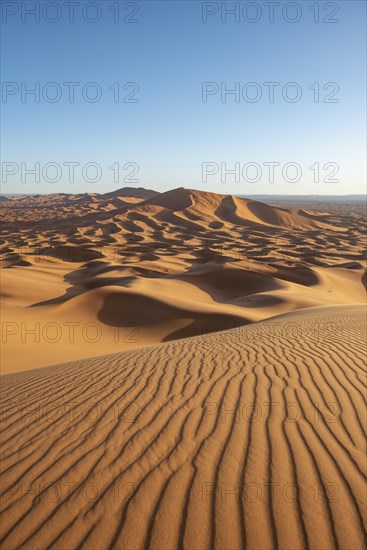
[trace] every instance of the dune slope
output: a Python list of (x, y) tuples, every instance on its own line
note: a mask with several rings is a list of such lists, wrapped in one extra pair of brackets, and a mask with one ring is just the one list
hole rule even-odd
[(78, 548), (91, 549), (232, 549), (329, 549), (362, 550), (365, 546), (366, 495), (365, 424), (365, 310), (363, 306), (336, 306), (312, 308), (220, 333), (189, 338), (101, 357), (7, 375), (2, 378), (3, 401), (1, 435), (3, 445), (1, 542), (4, 549)]

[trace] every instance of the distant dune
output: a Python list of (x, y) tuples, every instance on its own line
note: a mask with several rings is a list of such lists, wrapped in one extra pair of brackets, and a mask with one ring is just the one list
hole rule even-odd
[[(174, 190), (158, 195), (152, 199), (144, 202), (144, 206), (149, 204), (159, 206), (171, 211), (182, 213), (189, 220), (196, 216), (203, 221), (217, 220), (221, 223), (238, 224), (243, 224), (247, 225), (252, 222), (259, 224), (287, 227), (322, 227), (321, 223), (313, 223), (309, 216), (301, 215), (289, 211), (284, 209), (269, 206), (263, 203), (235, 197), (228, 195), (223, 195), (182, 188), (179, 188)], [(142, 207), (137, 205), (138, 210)]]

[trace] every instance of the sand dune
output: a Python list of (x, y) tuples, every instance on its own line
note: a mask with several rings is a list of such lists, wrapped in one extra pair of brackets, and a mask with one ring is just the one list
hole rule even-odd
[(186, 549), (329, 549), (362, 550), (365, 546), (366, 501), (365, 418), (366, 397), (364, 372), (366, 319), (364, 306), (326, 306), (277, 316), (270, 320), (227, 331), (152, 346), (137, 350), (3, 376), (2, 383), (2, 520), (0, 524), (2, 549), (73, 548)]
[(156, 196), (136, 208), (149, 204), (156, 205), (175, 212), (181, 212), (185, 216), (196, 221), (203, 220), (215, 219), (221, 222), (239, 225), (252, 223), (261, 225), (303, 228), (325, 227), (325, 222), (301, 211), (298, 213), (272, 206), (256, 201), (229, 196), (182, 188), (179, 188)]
[[(82, 358), (200, 334), (205, 331), (223, 330), (307, 307), (322, 305), (363, 303), (365, 299), (365, 281), (364, 218), (347, 213), (335, 215), (297, 208), (289, 210), (242, 198), (181, 188), (162, 193), (144, 189), (124, 188), (103, 195), (88, 193), (78, 195), (54, 194), (46, 196), (10, 197), (2, 203), (3, 230), (1, 282), (3, 373), (46, 365), (56, 362)], [(22, 358), (27, 353), (26, 368)]]
[[(88, 262), (83, 268), (73, 262), (56, 261), (56, 265), (45, 260), (27, 267), (17, 266), (2, 272), (2, 287), (4, 292), (2, 357), (4, 364), (3, 371), (24, 370), (24, 352), (28, 349), (27, 368), (53, 363), (55, 354), (59, 360), (67, 360), (116, 351), (198, 334), (208, 330), (215, 331), (240, 326), (285, 312), (318, 305), (363, 303), (365, 296), (361, 265), (353, 269), (341, 268), (318, 268), (275, 266), (242, 262), (224, 264), (213, 261), (198, 265), (183, 271), (181, 266), (172, 273), (153, 273), (143, 263), (133, 264), (129, 268), (100, 262)], [(23, 269), (27, 270), (27, 286), (23, 284)]]

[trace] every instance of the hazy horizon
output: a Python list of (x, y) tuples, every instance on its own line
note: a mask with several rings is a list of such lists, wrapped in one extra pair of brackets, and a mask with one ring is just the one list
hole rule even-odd
[[(275, 193), (271, 194), (244, 194), (227, 191), (221, 193), (221, 194), (252, 198), (285, 198), (292, 197), (301, 199), (304, 198), (338, 198), (359, 197), (363, 198), (367, 197), (367, 193), (330, 194), (279, 194)], [(75, 195), (84, 193), (75, 193), (59, 191), (54, 191), (51, 193), (38, 193), (34, 192), (22, 193), (0, 193), (0, 196), (6, 197), (46, 195), (55, 194), (68, 194)], [(204, 193), (216, 193), (213, 191), (193, 188), (184, 186), (174, 187), (159, 191), (162, 193), (166, 193), (181, 188), (198, 190)], [(99, 194), (109, 193), (123, 189), (131, 186), (124, 186), (124, 187), (112, 189), (103, 193), (96, 193)], [(141, 188), (154, 191), (158, 190), (149, 187), (135, 186), (136, 189)]]

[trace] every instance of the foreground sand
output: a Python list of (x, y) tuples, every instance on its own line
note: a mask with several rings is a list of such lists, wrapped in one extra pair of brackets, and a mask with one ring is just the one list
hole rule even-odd
[(361, 550), (365, 548), (366, 492), (365, 425), (365, 307), (340, 305), (307, 309), (229, 331), (170, 342), (121, 353), (3, 376), (3, 401), (2, 442), (3, 446), (1, 539), (3, 549), (125, 549), (259, 549), (330, 549)]

